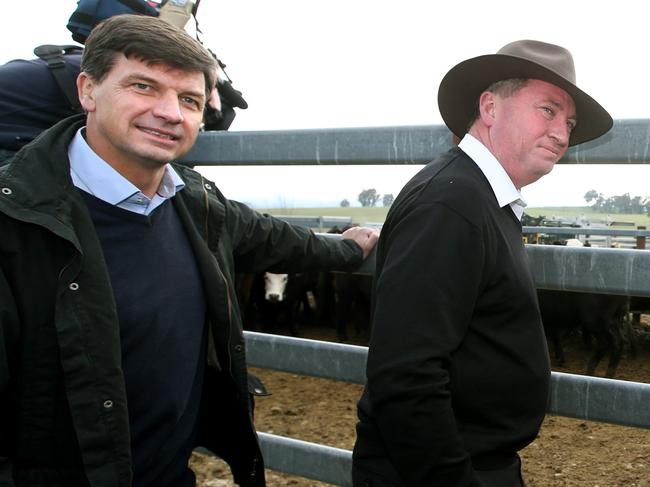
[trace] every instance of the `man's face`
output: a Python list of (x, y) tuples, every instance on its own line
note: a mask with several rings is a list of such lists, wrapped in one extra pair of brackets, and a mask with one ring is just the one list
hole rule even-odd
[(529, 80), (527, 84), (513, 95), (506, 97), (492, 94), (493, 110), (489, 132), (491, 150), (509, 175), (516, 187), (520, 188), (537, 180), (551, 171), (555, 164), (564, 154), (568, 146), (571, 131), (576, 125), (575, 105), (570, 95), (561, 88), (541, 80)]
[(186, 71), (163, 65), (148, 65), (143, 61), (119, 54), (113, 67), (101, 82), (96, 82), (83, 73), (79, 76), (78, 85), (81, 103), (88, 114), (86, 130), (87, 141), (93, 150), (108, 163), (122, 173), (135, 170), (136, 168), (157, 169), (186, 153), (195, 142), (202, 119), (205, 102), (205, 83), (203, 73), (198, 71)]

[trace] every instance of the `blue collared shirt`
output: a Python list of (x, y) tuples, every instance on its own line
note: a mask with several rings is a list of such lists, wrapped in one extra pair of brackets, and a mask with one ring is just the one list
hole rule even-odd
[(134, 185), (101, 158), (90, 148), (82, 134), (86, 127), (79, 129), (68, 148), (68, 155), (70, 162), (70, 171), (73, 184), (78, 188), (112, 205), (143, 215), (149, 215), (166, 200), (172, 197), (184, 187), (184, 183), (174, 169), (168, 163), (165, 167), (165, 172), (156, 193), (152, 198), (148, 198)]

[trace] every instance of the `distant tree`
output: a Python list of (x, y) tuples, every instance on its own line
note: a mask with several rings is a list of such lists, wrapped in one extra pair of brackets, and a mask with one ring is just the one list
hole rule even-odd
[(619, 214), (637, 214), (648, 213), (650, 210), (650, 200), (648, 197), (632, 196), (628, 193), (606, 197), (602, 194), (594, 190), (590, 190), (583, 196), (587, 203), (591, 203), (591, 208), (595, 211), (606, 213)]
[(584, 198), (587, 203), (589, 203), (594, 200), (596, 200), (598, 198), (599, 194), (596, 190), (591, 190), (586, 193), (585, 192)]
[(583, 196), (587, 203), (591, 203), (591, 206), (594, 211), (605, 212), (610, 212), (610, 208), (612, 203), (609, 199), (605, 198), (603, 194), (598, 192), (595, 190), (590, 190)]
[(340, 203), (340, 207), (346, 208), (350, 207), (350, 203), (347, 199), (343, 199)]
[(375, 188), (365, 189), (358, 195), (358, 201), (361, 203), (362, 207), (374, 207), (380, 197)]
[(384, 193), (382, 202), (384, 207), (390, 207), (394, 201), (394, 197), (393, 194), (385, 194)]

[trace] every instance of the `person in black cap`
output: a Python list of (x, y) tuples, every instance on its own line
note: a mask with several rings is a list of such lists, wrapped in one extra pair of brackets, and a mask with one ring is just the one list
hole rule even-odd
[(612, 118), (598, 103), (576, 86), (572, 55), (562, 47), (537, 41), (523, 40), (510, 43), (494, 54), (469, 59), (452, 68), (440, 83), (438, 98), (440, 111), (447, 126), (461, 140), (459, 145), (424, 167), (402, 190), (389, 211), (378, 244), (366, 386), (358, 405), (357, 439), (353, 454), (354, 487), (370, 486), (447, 487), (523, 487), (518, 451), (534, 440), (544, 417), (549, 391), (550, 366), (534, 284), (526, 262), (520, 220), (525, 205), (520, 190), (552, 170), (569, 146), (599, 137), (612, 127)]

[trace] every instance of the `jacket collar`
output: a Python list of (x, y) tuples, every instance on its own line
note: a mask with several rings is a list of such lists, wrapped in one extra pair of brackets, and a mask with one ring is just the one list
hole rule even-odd
[(85, 123), (85, 115), (76, 115), (61, 121), (38, 137), (19, 151), (10, 163), (0, 170), (0, 212), (18, 220), (46, 227), (56, 234), (72, 242), (79, 249), (79, 244), (72, 228), (71, 213), (83, 204), (72, 183), (67, 152), (67, 148), (76, 131)]

